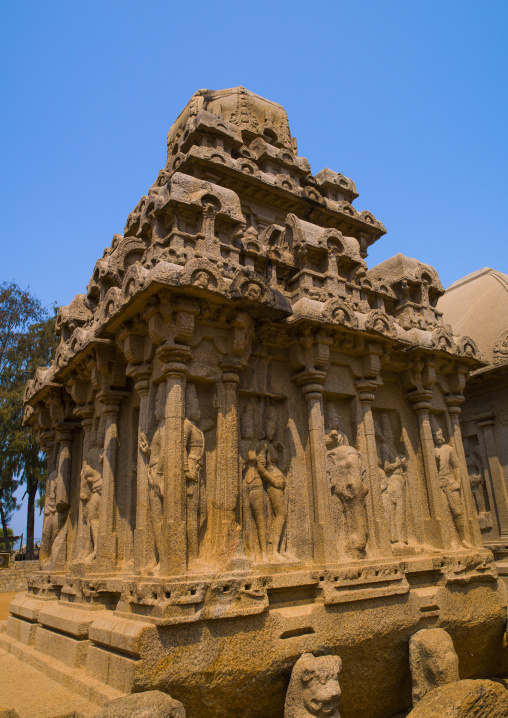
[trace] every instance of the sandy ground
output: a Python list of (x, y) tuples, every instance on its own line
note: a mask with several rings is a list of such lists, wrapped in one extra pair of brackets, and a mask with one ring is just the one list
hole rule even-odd
[(7, 708), (16, 710), (21, 718), (53, 718), (57, 716), (68, 715), (74, 711), (86, 718), (91, 718), (100, 710), (98, 706), (89, 702), (65, 688), (31, 666), (21, 661), (11, 654), (0, 649), (0, 708)]
[[(69, 715), (74, 711), (86, 718), (90, 718), (100, 710), (98, 706), (87, 701), (49, 678), (44, 674), (33, 667), (21, 661), (15, 656), (0, 649), (0, 713), (3, 708), (15, 709), (21, 718), (52, 718), (56, 716)], [(10, 602), (18, 592), (11, 593), (0, 593), (0, 620), (6, 620), (9, 614), (8, 607)]]
[(10, 593), (0, 593), (0, 620), (6, 620), (9, 615), (8, 608), (9, 604), (15, 596), (16, 596), (18, 592), (14, 592)]

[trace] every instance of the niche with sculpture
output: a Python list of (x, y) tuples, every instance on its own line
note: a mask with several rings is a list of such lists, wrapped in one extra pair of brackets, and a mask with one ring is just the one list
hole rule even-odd
[(289, 465), (289, 458), (285, 436), (286, 423), (284, 402), (257, 396), (247, 395), (241, 403), (240, 420), (240, 438), (239, 447), (241, 478), (241, 504), (243, 532), (246, 554), (256, 562), (263, 563), (278, 563), (290, 561), (294, 558), (288, 549), (287, 520), (288, 509), (287, 472)]
[(434, 444), (434, 454), (437, 470), (437, 477), (445, 513), (449, 519), (450, 536), (452, 548), (472, 548), (467, 536), (466, 515), (463, 497), (461, 469), (458, 454), (444, 427), (445, 423), (438, 414), (434, 414), (432, 423)]
[(346, 555), (353, 559), (365, 559), (369, 530), (366, 503), (368, 489), (366, 483), (366, 457), (361, 454), (352, 438), (352, 424), (349, 418), (349, 409), (348, 402), (343, 400), (329, 400), (326, 405), (325, 418), (326, 471), (332, 500), (332, 515), (334, 519), (339, 555)]
[(469, 436), (463, 438), (465, 456), (469, 479), (475, 507), (478, 517), (481, 532), (486, 532), (492, 529), (492, 519), (489, 496), (486, 481), (486, 470), (477, 435)]
[(403, 550), (410, 544), (411, 528), (410, 514), (411, 510), (408, 499), (408, 454), (401, 431), (400, 420), (395, 411), (381, 410), (374, 410), (373, 415), (377, 453), (379, 477), (382, 495), (382, 502), (385, 520), (389, 530), (389, 537), (393, 550)]

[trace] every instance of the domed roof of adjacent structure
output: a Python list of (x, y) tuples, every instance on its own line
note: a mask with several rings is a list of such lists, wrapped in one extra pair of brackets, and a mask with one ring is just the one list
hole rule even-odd
[(492, 364), (508, 363), (508, 275), (493, 269), (486, 267), (460, 279), (451, 285), (439, 300), (437, 307), (443, 314), (444, 323), (452, 325), (454, 333), (471, 337), (475, 341), (485, 360)]

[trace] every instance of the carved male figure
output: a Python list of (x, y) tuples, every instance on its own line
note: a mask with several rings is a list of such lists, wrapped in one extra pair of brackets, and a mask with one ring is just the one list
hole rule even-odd
[(157, 392), (155, 404), (155, 417), (158, 424), (150, 444), (145, 435), (141, 434), (139, 440), (139, 447), (148, 459), (149, 506), (157, 555), (156, 559), (159, 564), (162, 545), (163, 502), (164, 480), (164, 457), (163, 453), (165, 414), (165, 384), (161, 383)]
[(80, 499), (83, 505), (83, 518), (87, 531), (85, 535), (88, 546), (91, 540), (92, 552), (84, 558), (84, 562), (92, 562), (96, 557), (98, 545), (99, 519), (101, 494), (102, 488), (102, 478), (100, 473), (85, 463), (81, 472), (81, 492)]
[(195, 387), (191, 384), (187, 387), (186, 398), (186, 417), (184, 421), (184, 469), (186, 481), (187, 509), (187, 548), (189, 561), (196, 558), (198, 554), (198, 540), (201, 472), (205, 445), (204, 434), (197, 426), (201, 416)]
[(466, 548), (471, 548), (471, 546), (467, 541), (465, 520), (461, 497), (461, 489), (458, 458), (456, 453), (452, 446), (445, 443), (443, 433), (440, 428), (435, 435), (435, 444), (436, 442), (435, 455), (437, 464), (439, 484), (447, 503), (453, 522), (461, 543)]
[(409, 645), (410, 666), (412, 678), (412, 697), (414, 705), (423, 698), (425, 694), (437, 687), (459, 680), (459, 662), (451, 637), (444, 629), (438, 628), (420, 630), (411, 637)]
[(316, 657), (309, 653), (304, 653), (298, 660), (293, 668), (285, 702), (284, 718), (308, 718), (312, 716), (319, 718), (340, 718), (338, 707), (341, 691), (338, 678), (342, 667), (342, 662), (339, 656), (324, 656)]
[(471, 488), (475, 502), (476, 508), (478, 514), (485, 512), (486, 508), (484, 492), (485, 478), (482, 458), (479, 450), (468, 441), (464, 440), (464, 444), (466, 460)]
[(244, 484), (244, 510), (246, 514), (250, 511), (255, 525), (262, 561), (266, 561), (267, 541), (267, 530), (264, 506), (264, 485), (257, 468), (256, 435), (254, 424), (254, 409), (252, 403), (248, 403), (242, 413), (240, 423), (241, 437), (239, 446), (241, 463), (242, 476)]
[(277, 427), (277, 414), (274, 407), (267, 406), (265, 410), (264, 423), (264, 437), (259, 443), (257, 449), (257, 459), (256, 464), (258, 473), (265, 486), (273, 513), (273, 517), (270, 534), (268, 541), (268, 553), (273, 560), (283, 560), (280, 551), (281, 539), (286, 520), (285, 490), (286, 480), (284, 473), (286, 466), (285, 450), (281, 444), (276, 441)]
[(332, 493), (340, 500), (345, 521), (346, 543), (346, 549), (353, 558), (363, 558), (368, 537), (368, 529), (365, 499), (368, 491), (363, 482), (364, 469), (360, 454), (354, 447), (340, 444), (338, 434), (332, 430), (325, 440), (327, 454), (327, 471)]
[(52, 546), (58, 531), (58, 517), (56, 509), (56, 486), (58, 474), (56, 470), (51, 472), (48, 478), (44, 506), (44, 518), (40, 554), (41, 562), (48, 561), (51, 553)]

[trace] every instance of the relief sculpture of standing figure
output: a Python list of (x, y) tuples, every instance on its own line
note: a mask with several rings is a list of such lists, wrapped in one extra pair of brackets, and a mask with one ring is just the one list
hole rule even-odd
[(85, 549), (91, 544), (92, 550), (83, 560), (87, 563), (93, 562), (96, 558), (98, 545), (100, 504), (101, 500), (102, 482), (102, 475), (85, 462), (81, 472), (81, 492), (80, 499), (83, 505), (83, 514), (84, 524), (87, 528)]
[(149, 507), (157, 556), (156, 561), (159, 565), (162, 543), (163, 505), (164, 483), (164, 459), (163, 452), (165, 417), (165, 384), (161, 383), (157, 392), (155, 404), (155, 417), (158, 424), (150, 444), (145, 434), (141, 433), (139, 439), (139, 448), (148, 459)]
[(368, 527), (365, 500), (368, 490), (363, 483), (363, 476), (365, 472), (359, 452), (354, 447), (342, 443), (336, 430), (332, 430), (325, 439), (328, 477), (332, 494), (340, 501), (344, 518), (345, 528), (346, 550), (348, 554), (357, 559), (364, 558), (368, 535)]
[(186, 417), (184, 421), (184, 468), (186, 483), (187, 509), (187, 539), (188, 561), (198, 558), (199, 512), (200, 503), (201, 475), (205, 445), (204, 433), (196, 426), (201, 417), (200, 409), (194, 385), (187, 386), (186, 399)]
[[(254, 408), (250, 402), (244, 409), (241, 416), (240, 427), (241, 432), (240, 449), (241, 468), (245, 494), (244, 509), (245, 513), (250, 511), (254, 522), (259, 545), (261, 561), (266, 561), (267, 541), (267, 528), (264, 504), (264, 485), (257, 468), (256, 435), (254, 424)], [(248, 536), (249, 541), (252, 536)]]
[(435, 455), (438, 471), (438, 479), (441, 490), (446, 500), (453, 522), (461, 543), (464, 548), (471, 548), (471, 544), (467, 540), (466, 527), (464, 513), (461, 498), (461, 489), (458, 458), (456, 453), (452, 446), (446, 443), (441, 429), (438, 429), (435, 434)]
[(40, 555), (41, 564), (49, 561), (54, 540), (58, 532), (58, 517), (56, 509), (56, 495), (57, 471), (53, 470), (49, 475), (47, 483), (44, 506), (44, 516)]
[(286, 560), (280, 553), (280, 547), (282, 535), (286, 520), (285, 490), (286, 480), (283, 472), (286, 468), (286, 457), (284, 448), (280, 443), (275, 441), (277, 430), (277, 415), (274, 408), (269, 406), (265, 409), (264, 424), (264, 437), (259, 443), (257, 449), (257, 471), (265, 486), (273, 513), (273, 518), (268, 543), (269, 559), (277, 561)]

